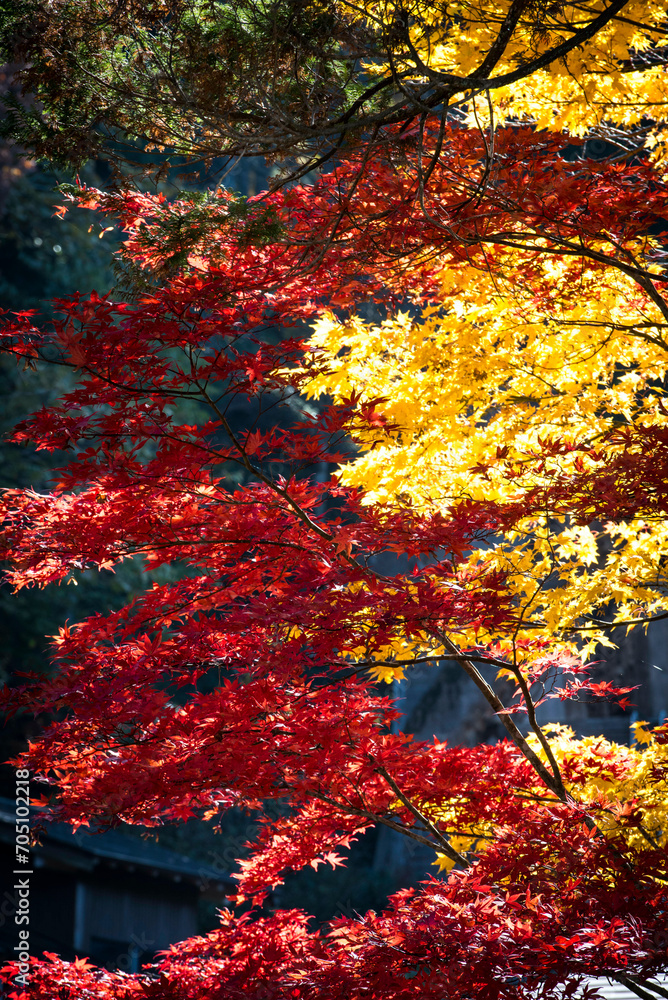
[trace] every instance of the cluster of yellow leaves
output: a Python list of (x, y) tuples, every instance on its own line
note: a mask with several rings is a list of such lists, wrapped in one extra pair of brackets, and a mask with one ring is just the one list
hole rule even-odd
[[(466, 495), (506, 498), (514, 492), (503, 469), (495, 469), (497, 450), (509, 447), (508, 459), (523, 462), (532, 454), (540, 435), (578, 438), (584, 429), (593, 440), (614, 425), (641, 413), (645, 422), (663, 421), (657, 389), (639, 401), (637, 395), (644, 384), (662, 377), (668, 358), (661, 336), (662, 320), (656, 308), (628, 277), (611, 269), (605, 274), (565, 258), (547, 257), (542, 260), (543, 300), (537, 296), (535, 285), (520, 285), (524, 256), (518, 253), (513, 267), (486, 272), (464, 266), (442, 273), (442, 305), (425, 310), (416, 318), (401, 312), (377, 325), (356, 317), (341, 323), (332, 313), (318, 321), (312, 343), (326, 353), (330, 371), (310, 383), (310, 395), (328, 392), (341, 399), (360, 389), (367, 398), (388, 398), (378, 409), (400, 430), (393, 434), (371, 429), (359, 436), (365, 455), (345, 469), (345, 481), (370, 488), (369, 502), (383, 502), (407, 490), (415, 502), (432, 500), (439, 503)], [(490, 465), (484, 473), (470, 470), (482, 464)]]
[[(631, 0), (592, 36), (563, 55), (506, 86), (495, 87), (493, 81), (523, 66), (531, 67), (540, 57), (566, 42), (605, 12), (607, 5), (600, 0), (586, 0), (582, 3), (528, 3), (495, 64), (482, 76), (492, 82), (491, 101), (470, 99), (467, 107), (471, 124), (489, 122), (490, 113), (500, 121), (529, 121), (544, 129), (567, 131), (578, 138), (602, 129), (607, 135), (618, 129), (643, 131), (648, 147), (655, 147), (656, 161), (664, 161), (668, 153), (664, 131), (668, 116), (668, 76), (662, 66), (653, 65), (651, 51), (665, 43), (665, 27), (668, 5), (664, 0)], [(372, 72), (402, 72), (426, 80), (428, 71), (459, 78), (477, 77), (487, 55), (492, 52), (513, 0), (449, 0), (435, 3), (418, 0), (401, 8), (387, 1), (349, 4), (344, 0), (340, 3), (348, 18), (355, 10), (373, 24), (393, 24), (402, 13), (408, 23), (410, 44), (396, 47), (392, 66), (368, 66)]]
[[(543, 257), (539, 282), (534, 259), (532, 282), (521, 283), (522, 267), (530, 263), (518, 251), (512, 264), (486, 273), (465, 266), (443, 271), (442, 304), (414, 317), (402, 312), (377, 325), (356, 317), (343, 322), (331, 314), (319, 320), (312, 342), (325, 354), (328, 371), (313, 382), (309, 392), (344, 399), (356, 391), (368, 398), (386, 398), (378, 407), (394, 430), (370, 428), (359, 433), (360, 456), (340, 470), (342, 481), (368, 490), (368, 502), (410, 501), (415, 509), (446, 511), (466, 499), (511, 502), (552, 482), (555, 474), (569, 475), (609, 460), (622, 445), (606, 438), (610, 431), (640, 420), (644, 426), (666, 426), (664, 381), (668, 372), (668, 354), (659, 310), (627, 276), (611, 268), (604, 273), (567, 258)], [(566, 648), (576, 649), (571, 630), (586, 625), (588, 640), (577, 647), (584, 656), (607, 637), (590, 622), (614, 602), (619, 621), (668, 610), (668, 597), (663, 592), (662, 558), (668, 539), (665, 520), (645, 518), (593, 526), (574, 525), (547, 509), (523, 519), (503, 538), (490, 539), (469, 557), (468, 571), (498, 570), (506, 573), (524, 624), (516, 638), (563, 638)], [(579, 449), (545, 456), (546, 440), (595, 447), (605, 439), (604, 454), (597, 459)], [(470, 642), (485, 641), (479, 634), (465, 637)]]
[[(576, 739), (571, 728), (554, 724), (544, 728), (550, 732), (550, 746), (564, 777), (567, 789), (576, 801), (594, 813), (599, 828), (609, 836), (620, 837), (637, 850), (668, 846), (668, 743), (658, 741), (655, 736), (661, 732), (665, 738), (665, 725), (652, 730), (642, 721), (633, 726), (635, 742), (631, 747), (612, 743), (598, 736)], [(530, 737), (529, 741), (536, 753), (546, 759), (537, 739)]]
[[(666, 3), (630, 3), (592, 38), (560, 59), (508, 87), (500, 88), (494, 99), (501, 117), (508, 118), (529, 118), (541, 128), (570, 131), (574, 136), (583, 136), (592, 129), (611, 122), (623, 128), (637, 127), (650, 115), (657, 127), (668, 116), (668, 79), (663, 68), (649, 66), (641, 71), (629, 72), (630, 60), (663, 41), (662, 23), (668, 9)], [(572, 32), (601, 13), (606, 5), (597, 1), (583, 4), (540, 5), (540, 14), (530, 7), (519, 25), (494, 72), (495, 77), (511, 71), (520, 61), (527, 62), (571, 37)], [(489, 49), (511, 2), (460, 4), (467, 26), (466, 44), (460, 45), (455, 31), (440, 45), (432, 47), (428, 58), (431, 67), (446, 72), (470, 73)]]
[[(615, 744), (597, 736), (577, 739), (569, 727), (554, 724), (545, 727), (553, 754), (562, 773), (567, 791), (574, 801), (586, 810), (606, 836), (623, 839), (635, 850), (668, 847), (668, 743), (657, 741), (655, 733), (665, 732), (665, 725), (652, 732), (644, 723), (635, 723), (635, 745), (630, 746)], [(467, 806), (463, 800), (428, 807), (429, 815), (449, 836), (451, 846), (461, 853), (484, 850), (486, 844), (494, 838), (497, 823), (492, 809), (489, 818), (472, 824), (467, 821)], [(434, 863), (440, 870), (451, 870), (454, 862), (439, 852)], [(538, 740), (530, 735), (529, 742), (535, 752), (546, 762), (546, 756)], [(526, 796), (526, 809), (534, 808), (535, 802), (531, 796)], [(545, 798), (545, 788), (537, 785), (535, 794)]]

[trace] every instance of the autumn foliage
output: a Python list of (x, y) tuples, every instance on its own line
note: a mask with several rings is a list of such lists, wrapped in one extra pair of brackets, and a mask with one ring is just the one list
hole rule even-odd
[[(125, 235), (121, 256), (130, 293), (60, 300), (49, 328), (30, 313), (4, 316), (1, 344), (23, 364), (63, 364), (73, 373), (69, 392), (16, 427), (13, 440), (68, 455), (48, 495), (8, 489), (2, 500), (8, 579), (16, 588), (62, 583), (83, 567), (107, 568), (141, 557), (155, 582), (120, 611), (64, 626), (53, 645), (55, 671), (2, 695), (9, 712), (37, 706), (55, 719), (22, 761), (54, 790), (49, 815), (76, 825), (143, 824), (223, 815), (230, 807), (259, 811), (263, 829), (237, 874), (242, 911), (224, 911), (215, 932), (175, 945), (144, 973), (129, 976), (47, 956), (32, 963), (31, 997), (362, 999), (571, 997), (587, 977), (608, 975), (641, 995), (667, 995), (651, 981), (668, 966), (666, 858), (668, 727), (638, 728), (634, 747), (576, 738), (565, 728), (539, 726), (535, 709), (550, 698), (633, 698), (632, 690), (592, 678), (591, 665), (615, 624), (646, 625), (666, 612), (667, 311), (663, 237), (668, 195), (661, 159), (661, 121), (650, 154), (591, 158), (579, 140), (585, 129), (566, 114), (545, 120), (549, 72), (540, 65), (512, 100), (502, 88), (496, 125), (491, 97), (454, 116), (425, 113), (384, 124), (386, 141), (354, 146), (311, 185), (284, 187), (242, 203), (222, 188), (173, 200), (128, 188), (108, 193), (79, 188), (69, 196)], [(345, 863), (342, 851), (373, 825), (383, 825), (433, 849), (437, 875), (392, 897), (385, 912), (338, 919), (317, 930), (301, 912), (258, 910), (289, 870)], [(506, 727), (505, 741), (471, 748), (418, 742), (392, 724), (398, 714), (382, 683), (401, 678), (409, 665), (456, 661)], [(663, 80), (653, 62), (634, 85), (645, 111)], [(662, 52), (653, 35), (641, 46), (626, 20), (626, 58)], [(607, 27), (592, 52), (619, 63)], [(526, 34), (528, 4), (503, 14)], [(434, 46), (431, 67), (443, 76), (449, 48)], [(355, 307), (370, 301), (378, 318), (366, 321)], [(640, 119), (620, 122), (630, 135)]]

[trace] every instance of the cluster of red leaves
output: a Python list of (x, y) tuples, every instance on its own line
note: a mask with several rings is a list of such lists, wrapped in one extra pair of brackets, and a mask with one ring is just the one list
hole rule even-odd
[[(509, 126), (495, 130), (493, 156), (486, 136), (477, 129), (427, 120), (423, 127), (388, 133), (388, 144), (348, 158), (309, 187), (299, 186), (250, 198), (246, 231), (235, 220), (233, 198), (221, 189), (203, 207), (186, 198), (176, 202), (136, 192), (113, 194), (81, 189), (77, 203), (117, 219), (127, 238), (123, 255), (162, 278), (179, 274), (206, 275), (208, 293), (219, 312), (222, 302), (239, 304), (250, 321), (271, 311), (283, 318), (309, 318), (320, 303), (353, 309), (366, 296), (390, 301), (423, 300), (439, 295), (441, 268), (450, 261), (463, 261), (486, 270), (498, 266), (489, 252), (515, 246), (545, 253), (585, 256), (591, 266), (603, 268), (613, 262), (632, 276), (638, 276), (638, 241), (646, 245), (650, 227), (662, 226), (668, 207), (668, 188), (648, 162), (589, 160), (567, 135)], [(528, 260), (523, 262), (523, 280), (532, 282), (537, 297), (563, 297)], [(281, 224), (283, 234), (274, 243), (252, 238), (253, 224), (269, 218)]]
[[(594, 519), (632, 519), (636, 517), (665, 517), (668, 510), (668, 430), (664, 427), (637, 423), (632, 426), (615, 430), (595, 447), (585, 443), (580, 448), (587, 457), (589, 468), (577, 470), (570, 476), (555, 476), (549, 494), (549, 501), (556, 511), (565, 510), (567, 504), (574, 517), (585, 523)], [(575, 446), (546, 441), (544, 451), (547, 461), (556, 449)]]
[[(572, 523), (586, 525), (593, 521), (616, 522), (640, 518), (648, 520), (663, 519), (668, 511), (668, 430), (662, 426), (638, 422), (611, 431), (596, 442), (546, 438), (530, 456), (546, 481), (539, 487), (535, 484), (533, 472), (510, 460), (503, 454), (498, 456), (497, 463), (516, 487), (519, 500), (502, 505), (494, 504), (485, 505), (488, 515), (497, 521), (500, 530), (510, 529), (521, 516), (539, 516), (548, 508), (558, 517), (568, 516)], [(555, 456), (574, 456), (573, 471), (567, 472), (555, 465)], [(478, 466), (475, 471), (485, 474), (490, 466)]]
[[(515, 1000), (528, 994), (548, 999), (572, 995), (582, 976), (592, 972), (647, 976), (665, 965), (665, 925), (666, 889), (636, 875), (629, 855), (615, 859), (605, 843), (570, 817), (548, 816), (531, 823), (530, 828), (501, 830), (496, 843), (467, 871), (453, 873), (446, 882), (430, 879), (417, 889), (396, 893), (383, 913), (336, 920), (324, 931), (309, 931), (307, 917), (299, 911), (284, 911), (262, 918), (222, 911), (219, 929), (169, 948), (150, 978), (105, 972), (80, 963), (69, 965), (52, 956), (33, 964), (31, 996), (41, 1000), (57, 995), (65, 1000), (85, 995), (127, 1000), (150, 997), (154, 1000), (239, 1000), (289, 1000), (397, 997), (439, 1000), (445, 995), (461, 1000), (474, 995), (489, 1000)], [(664, 860), (654, 856), (655, 872)]]
[[(321, 182), (327, 192), (336, 189), (343, 218), (337, 222), (344, 246), (354, 241), (355, 252), (372, 263), (410, 260), (415, 288), (428, 293), (433, 259), (441, 266), (449, 260), (463, 260), (486, 269), (489, 265), (488, 247), (530, 247), (538, 236), (541, 252), (585, 254), (592, 262), (604, 264), (625, 258), (619, 251), (636, 239), (644, 239), (651, 225), (664, 220), (668, 191), (649, 164), (590, 160), (580, 156), (575, 146), (570, 158), (568, 136), (515, 127), (498, 128), (495, 133), (493, 159), (484, 134), (450, 124), (439, 137), (434, 127), (426, 126), (420, 141), (410, 131), (403, 134), (403, 157), (395, 153), (349, 162)], [(425, 147), (437, 148), (440, 141), (440, 153), (424, 187), (420, 180), (427, 168)], [(422, 271), (415, 271), (415, 259), (424, 264)], [(554, 295), (554, 289), (547, 286), (541, 291)]]
[[(310, 415), (297, 395), (321, 361), (302, 341), (276, 337), (271, 324), (294, 324), (314, 315), (322, 302), (348, 306), (362, 295), (430, 297), (430, 254), (475, 258), (480, 241), (521, 240), (528, 231), (561, 246), (576, 235), (583, 245), (634, 238), (666, 202), (645, 166), (573, 165), (559, 156), (560, 140), (523, 130), (500, 130), (493, 175), (486, 173), (483, 139), (476, 133), (452, 127), (431, 181), (427, 219), (415, 187), (415, 151), (406, 132), (404, 159), (345, 164), (313, 186), (267, 197), (290, 237), (278, 244), (252, 243), (230, 223), (230, 200), (221, 194), (201, 229), (190, 202), (171, 203), (147, 195), (83, 193), (81, 203), (118, 216), (128, 238), (123, 254), (152, 278), (156, 287), (133, 305), (94, 296), (58, 302), (59, 315), (47, 333), (27, 314), (5, 319), (1, 342), (21, 359), (45, 357), (77, 372), (76, 387), (17, 428), (14, 439), (71, 455), (51, 494), (11, 491), (3, 496), (4, 548), (15, 587), (59, 581), (85, 567), (111, 568), (125, 558), (141, 556), (149, 567), (181, 565), (184, 578), (148, 590), (121, 611), (64, 628), (54, 646), (56, 673), (3, 696), (5, 708), (51, 711), (56, 719), (22, 762), (60, 790), (53, 814), (74, 824), (155, 823), (282, 799), (292, 811), (267, 822), (240, 874), (240, 897), (259, 902), (288, 869), (341, 863), (337, 852), (370, 825), (381, 822), (441, 851), (462, 832), (487, 829), (466, 868), (394, 897), (386, 913), (336, 922), (324, 933), (311, 932), (303, 915), (288, 912), (261, 919), (224, 914), (219, 931), (172, 948), (152, 974), (132, 978), (50, 958), (33, 964), (32, 997), (275, 998), (480, 998), (570, 995), (579, 975), (626, 971), (643, 978), (668, 958), (656, 943), (668, 901), (657, 872), (662, 858), (602, 837), (572, 801), (547, 790), (521, 747), (510, 742), (468, 750), (416, 743), (389, 728), (396, 713), (365, 672), (396, 643), (454, 640), (461, 629), (510, 636), (518, 624), (502, 578), (459, 574), (459, 559), (473, 544), (506, 525), (511, 514), (483, 504), (462, 503), (448, 519), (400, 506), (378, 510), (335, 482), (320, 483), (314, 473), (345, 451), (345, 433), (362, 424), (380, 429), (374, 401), (352, 400)], [(411, 291), (398, 281), (405, 253), (424, 252), (424, 272)], [(160, 237), (180, 224), (192, 239), (178, 263)], [(377, 565), (396, 553), (413, 567), (384, 575)], [(240, 426), (239, 402), (257, 407), (254, 418)], [(546, 674), (570, 666), (545, 655)], [(440, 824), (446, 808), (453, 829)]]

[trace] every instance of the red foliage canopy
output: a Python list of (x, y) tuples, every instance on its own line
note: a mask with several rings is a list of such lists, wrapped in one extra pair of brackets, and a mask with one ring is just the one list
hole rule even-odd
[[(4, 319), (4, 347), (29, 362), (39, 357), (72, 368), (77, 382), (68, 394), (18, 427), (13, 439), (72, 454), (49, 495), (9, 490), (2, 499), (9, 577), (17, 587), (59, 581), (81, 567), (111, 568), (125, 558), (141, 555), (149, 568), (180, 565), (182, 578), (154, 585), (121, 611), (65, 627), (54, 645), (55, 674), (3, 695), (7, 708), (38, 707), (57, 716), (23, 763), (59, 789), (51, 814), (74, 824), (159, 823), (282, 799), (290, 814), (266, 822), (250, 859), (241, 866), (239, 898), (258, 904), (287, 870), (341, 862), (337, 852), (371, 824), (382, 823), (449, 857), (456, 870), (393, 897), (386, 912), (341, 920), (315, 933), (302, 913), (223, 915), (218, 931), (171, 948), (151, 975), (124, 976), (48, 957), (31, 968), (32, 997), (275, 998), (481, 998), (570, 995), (584, 974), (646, 978), (668, 964), (664, 933), (668, 903), (664, 851), (629, 848), (622, 818), (617, 836), (603, 836), (597, 824), (606, 807), (583, 809), (566, 790), (556, 763), (532, 749), (513, 720), (528, 691), (504, 706), (477, 664), (508, 665), (492, 648), (457, 648), (462, 627), (510, 636), (517, 623), (502, 577), (464, 575), (457, 568), (463, 552), (523, 512), (463, 502), (450, 515), (418, 515), (409, 506), (369, 507), (358, 493), (314, 474), (344, 454), (346, 432), (362, 424), (378, 426), (373, 401), (310, 412), (298, 395), (322, 361), (302, 339), (280, 339), (272, 325), (300, 323), (327, 301), (346, 308), (364, 294), (386, 301), (400, 297), (404, 256), (413, 254), (414, 298), (429, 299), (432, 254), (462, 255), (475, 262), (486, 244), (520, 243), (538, 232), (554, 252), (569, 252), (572, 241), (595, 261), (603, 233), (620, 245), (636, 237), (665, 204), (665, 193), (643, 165), (572, 165), (559, 156), (559, 142), (525, 130), (501, 130), (493, 175), (486, 175), (480, 134), (452, 128), (425, 207), (413, 180), (411, 134), (405, 132), (406, 162), (347, 163), (313, 187), (271, 195), (259, 207), (279, 217), (290, 239), (265, 245), (237, 232), (223, 193), (201, 219), (191, 201), (172, 203), (145, 195), (80, 193), (81, 203), (118, 215), (127, 235), (125, 260), (144, 269), (155, 286), (133, 303), (95, 295), (58, 302), (58, 318), (47, 332), (28, 313)], [(472, 749), (419, 743), (389, 728), (397, 711), (368, 675), (400, 641), (419, 658), (427, 640), (461, 665), (503, 720), (509, 740)], [(594, 689), (580, 666), (545, 657), (544, 677), (575, 689)], [(636, 459), (611, 472), (610, 503), (622, 479), (645, 473)], [(463, 854), (452, 840), (470, 828), (494, 831)], [(379, 572), (379, 557), (398, 553), (403, 570)], [(240, 425), (240, 399), (256, 407), (252, 420)], [(181, 257), (160, 242), (177, 231)]]

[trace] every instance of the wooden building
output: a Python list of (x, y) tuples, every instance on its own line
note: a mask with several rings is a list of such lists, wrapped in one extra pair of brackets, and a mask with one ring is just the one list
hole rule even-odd
[[(30, 850), (30, 952), (36, 956), (47, 950), (67, 959), (85, 956), (106, 968), (135, 971), (164, 947), (198, 933), (198, 904), (203, 897), (221, 905), (235, 887), (227, 872), (202, 864), (155, 844), (117, 830), (94, 834), (80, 829), (74, 834), (66, 824), (51, 824), (40, 837), (40, 843)], [(15, 855), (15, 802), (0, 797), (0, 860), (3, 882), (0, 906), (0, 957), (9, 958), (18, 939), (14, 918), (18, 903), (13, 872), (17, 867)]]

